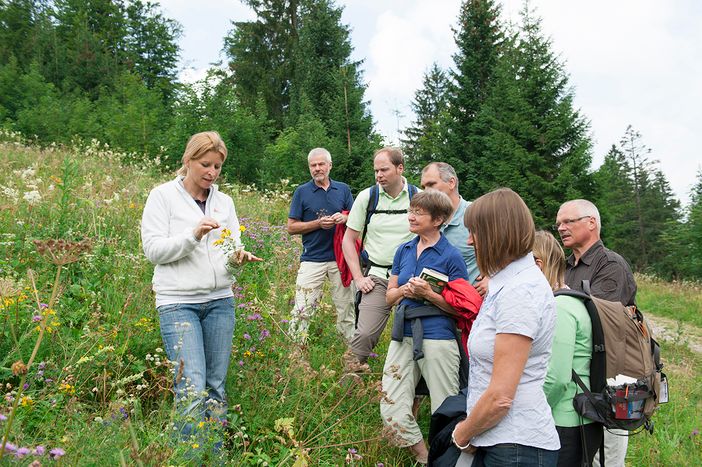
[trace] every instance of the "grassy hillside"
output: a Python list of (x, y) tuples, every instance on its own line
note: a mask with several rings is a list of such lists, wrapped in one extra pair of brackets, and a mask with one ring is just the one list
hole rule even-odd
[[(12, 421), (8, 442), (29, 451), (23, 458), (7, 452), (0, 463), (27, 465), (35, 460), (73, 465), (184, 465), (199, 460), (206, 464), (253, 465), (411, 465), (410, 458), (403, 451), (390, 447), (384, 436), (378, 408), (379, 382), (388, 336), (376, 351), (382, 356), (371, 360), (372, 374), (342, 379), (344, 345), (336, 334), (330, 303), (323, 302), (311, 328), (307, 347), (295, 347), (286, 336), (300, 246), (298, 239), (290, 239), (283, 228), (289, 200), (285, 193), (262, 193), (222, 183), (222, 189), (234, 196), (248, 248), (265, 258), (265, 263), (245, 266), (237, 284), (237, 322), (227, 389), (230, 402), (228, 426), (210, 426), (227, 434), (224, 449), (216, 457), (207, 442), (173, 442), (171, 372), (163, 352), (150, 285), (152, 268), (142, 255), (139, 239), (139, 219), (149, 189), (171, 177), (160, 173), (157, 163), (122, 166), (121, 156), (95, 143), (73, 148), (38, 149), (24, 146), (15, 135), (0, 134), (0, 294), (0, 437)], [(656, 435), (641, 435), (632, 440), (631, 458), (633, 464), (702, 464), (700, 438), (692, 432), (700, 426), (700, 357), (679, 346), (665, 345), (673, 399), (658, 415)], [(419, 416), (424, 425), (429, 419), (427, 403)], [(656, 296), (650, 296), (646, 309), (655, 309)], [(653, 282), (641, 288), (663, 287)], [(699, 289), (693, 299), (701, 304)], [(236, 164), (236, 155), (226, 162)]]

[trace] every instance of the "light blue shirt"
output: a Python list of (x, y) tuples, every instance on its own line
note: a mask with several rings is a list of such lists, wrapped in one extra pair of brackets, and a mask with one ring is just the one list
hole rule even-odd
[(464, 224), (464, 214), (466, 209), (471, 203), (465, 200), (461, 197), (459, 205), (450, 222), (440, 229), (449, 242), (459, 250), (465, 262), (468, 273), (468, 282), (472, 284), (476, 281), (477, 277), (480, 275), (476, 261), (474, 246), (468, 246), (467, 242), (469, 231)]
[(471, 443), (476, 446), (492, 446), (502, 443), (515, 443), (550, 450), (560, 450), (560, 442), (543, 388), (549, 363), (556, 319), (556, 305), (552, 290), (544, 276), (535, 264), (533, 254), (529, 254), (513, 262), (491, 277), (488, 292), (470, 334), (468, 344), (470, 360), (470, 370), (467, 409), (468, 414), (488, 387), (493, 371), (495, 338), (498, 333), (518, 334), (532, 338), (531, 349), (511, 407), (506, 416), (494, 427), (472, 438)]

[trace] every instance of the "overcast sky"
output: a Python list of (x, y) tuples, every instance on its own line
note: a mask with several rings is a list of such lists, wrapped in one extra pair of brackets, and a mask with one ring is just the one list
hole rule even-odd
[[(599, 166), (610, 146), (619, 142), (629, 124), (641, 133), (644, 144), (651, 149), (651, 158), (660, 160), (661, 166), (678, 197), (685, 203), (702, 165), (702, 153), (697, 138), (702, 132), (702, 2), (695, 0), (654, 1), (650, 0), (590, 0), (586, 2), (567, 2), (556, 0), (532, 0), (531, 5), (542, 19), (542, 30), (553, 40), (553, 49), (565, 63), (575, 94), (575, 104), (589, 120), (594, 143), (593, 166)], [(366, 60), (362, 68), (368, 85), (366, 93), (377, 128), (389, 142), (397, 141), (398, 131), (411, 123), (413, 118), (409, 105), (425, 71), (435, 62), (444, 68), (450, 68), (455, 47), (453, 32), (461, 1), (455, 0), (336, 0), (345, 7), (342, 20), (350, 27), (355, 59)], [(236, 0), (161, 0), (165, 15), (179, 21), (184, 26), (181, 41), (181, 79), (192, 80), (202, 77), (210, 64), (226, 58), (221, 53), (224, 37), (231, 28), (231, 21), (254, 19), (253, 12)], [(522, 0), (503, 0), (503, 20), (518, 22)]]

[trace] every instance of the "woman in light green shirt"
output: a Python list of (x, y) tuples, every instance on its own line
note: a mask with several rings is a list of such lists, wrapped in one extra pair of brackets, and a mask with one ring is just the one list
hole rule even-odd
[[(544, 390), (555, 422), (561, 445), (558, 462), (559, 466), (591, 465), (595, 454), (602, 442), (602, 426), (578, 414), (573, 407), (573, 399), (578, 389), (571, 375), (573, 369), (589, 388), (590, 363), (592, 351), (592, 327), (590, 318), (583, 302), (574, 297), (556, 296), (557, 317), (553, 344), (548, 371), (544, 385)], [(564, 252), (552, 234), (544, 231), (537, 231), (533, 253), (536, 262), (546, 277), (553, 290), (564, 288), (565, 258)]]

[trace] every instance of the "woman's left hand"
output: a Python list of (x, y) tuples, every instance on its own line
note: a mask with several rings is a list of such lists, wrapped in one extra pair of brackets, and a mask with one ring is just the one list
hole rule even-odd
[(421, 278), (417, 277), (411, 277), (408, 283), (411, 285), (414, 297), (424, 299), (428, 298), (433, 291), (431, 287), (427, 281)]
[(232, 261), (236, 264), (241, 265), (247, 262), (260, 262), (264, 260), (254, 255), (254, 254), (243, 249), (235, 251)]
[(461, 449), (461, 451), (471, 454), (476, 453), (474, 452), (478, 449), (474, 446), (470, 445), (470, 438), (466, 438), (460, 435), (463, 430), (464, 432), (467, 425), (467, 420), (463, 420), (456, 425), (452, 434), (452, 440), (456, 446), (460, 449), (461, 446), (468, 446), (464, 449)]

